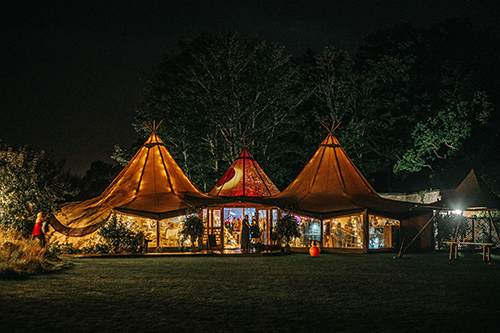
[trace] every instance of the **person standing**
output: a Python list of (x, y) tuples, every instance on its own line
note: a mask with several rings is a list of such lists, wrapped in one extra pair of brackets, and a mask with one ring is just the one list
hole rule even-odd
[(256, 224), (256, 219), (252, 219), (252, 223), (250, 227), (251, 248), (250, 250), (256, 251), (260, 251), (260, 239), (259, 241), (260, 235), (260, 229), (257, 223)]
[(242, 222), (241, 241), (241, 248), (242, 252), (248, 252), (249, 244), (249, 230), (250, 226), (249, 225), (248, 216), (246, 215)]
[(340, 220), (337, 225), (336, 232), (336, 247), (343, 247), (344, 237), (344, 235), (342, 227)]
[(47, 219), (44, 218), (42, 212), (37, 213), (37, 217), (34, 228), (32, 234), (35, 238), (38, 238), (42, 247), (45, 247), (46, 243), (45, 234), (48, 230), (47, 231), (48, 227)]
[(237, 221), (235, 217), (233, 217), (234, 232), (235, 232), (236, 238), (237, 243), (240, 243), (241, 233), (242, 223), (240, 218), (239, 217)]

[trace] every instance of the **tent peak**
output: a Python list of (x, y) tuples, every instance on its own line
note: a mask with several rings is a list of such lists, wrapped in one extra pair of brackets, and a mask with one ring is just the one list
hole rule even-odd
[(248, 151), (248, 147), (252, 144), (254, 140), (252, 140), (248, 142), (247, 142), (245, 138), (243, 137), (241, 141), (241, 144), (244, 151)]
[(321, 124), (330, 134), (334, 134), (332, 133), (340, 126), (341, 122), (341, 121), (338, 122), (336, 126), (335, 127), (335, 122), (337, 121), (333, 121), (332, 126), (330, 128), (324, 123), (326, 122), (321, 122)]
[(156, 126), (156, 122), (154, 119), (153, 122), (150, 126), (147, 121), (144, 121), (143, 124), (149, 129), (150, 129), (153, 134), (156, 134), (156, 132), (159, 127), (163, 121), (162, 119)]

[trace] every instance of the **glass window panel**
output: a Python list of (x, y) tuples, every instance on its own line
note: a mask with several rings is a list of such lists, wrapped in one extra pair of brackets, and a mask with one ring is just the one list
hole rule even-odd
[(212, 211), (213, 213), (213, 226), (216, 227), (220, 227), (221, 225), (221, 210), (217, 209)]
[(258, 213), (258, 222), (259, 228), (261, 232), (261, 239), (264, 244), (267, 244), (267, 210), (259, 210)]
[[(160, 247), (177, 247), (178, 245), (179, 233), (182, 228), (183, 220), (184, 216), (180, 216), (162, 220), (160, 222)], [(186, 244), (189, 246), (192, 244)]]
[(374, 215), (369, 215), (369, 249), (389, 248), (393, 247), (393, 233), (397, 230), (395, 227), (399, 226), (400, 222), (398, 220), (394, 220), (380, 216)]
[(323, 223), (323, 246), (337, 248), (363, 248), (363, 227), (362, 229), (363, 214), (356, 214), (358, 215), (346, 216), (325, 220)]
[(272, 221), (273, 229), (276, 225), (276, 224), (278, 217), (278, 211), (277, 209), (273, 209), (272, 212)]
[(244, 211), (244, 215), (247, 216), (248, 216), (249, 222), (250, 224), (251, 222), (253, 217), (256, 217), (256, 208), (245, 208)]
[(321, 221), (316, 219), (295, 215), (294, 215), (298, 221), (299, 229), (301, 236), (293, 239), (292, 240), (290, 245), (294, 247), (304, 247), (311, 246), (313, 242), (319, 242), (321, 239)]

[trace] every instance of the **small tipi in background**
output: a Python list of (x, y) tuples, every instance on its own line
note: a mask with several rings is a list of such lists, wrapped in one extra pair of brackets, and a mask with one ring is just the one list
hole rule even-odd
[(479, 177), (477, 177), (473, 169), (472, 169), (466, 177), (456, 189), (452, 191), (442, 193), (440, 203), (444, 209), (459, 210), (500, 210), (500, 198), (491, 191), (483, 180)]

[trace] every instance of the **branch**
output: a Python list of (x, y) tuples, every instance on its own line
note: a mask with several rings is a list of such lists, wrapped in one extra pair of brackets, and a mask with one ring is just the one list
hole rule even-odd
[(442, 159), (446, 159), (447, 157), (447, 155), (445, 154), (442, 156), (439, 155), (437, 151), (438, 150), (433, 150), (433, 151), (437, 158)]

